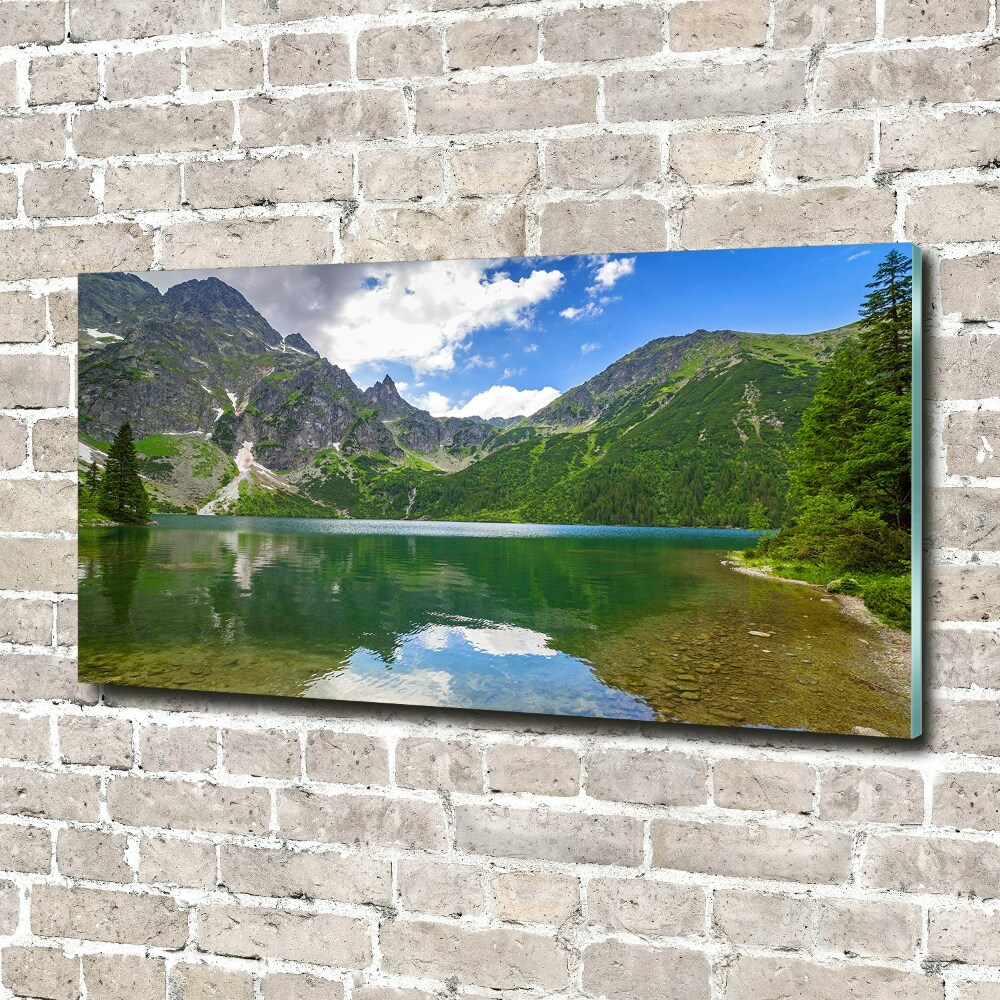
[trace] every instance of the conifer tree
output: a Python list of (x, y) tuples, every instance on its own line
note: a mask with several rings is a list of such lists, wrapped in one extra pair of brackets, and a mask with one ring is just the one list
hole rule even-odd
[(122, 424), (109, 450), (103, 476), (101, 480), (98, 507), (101, 513), (115, 521), (126, 524), (145, 524), (149, 519), (149, 500), (138, 472), (138, 463), (131, 426), (128, 422)]

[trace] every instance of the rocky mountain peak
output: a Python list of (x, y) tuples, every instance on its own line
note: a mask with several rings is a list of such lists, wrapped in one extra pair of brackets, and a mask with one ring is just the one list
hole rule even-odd
[(393, 380), (387, 373), (382, 381), (377, 382), (369, 388), (365, 390), (364, 395), (371, 405), (385, 418), (398, 418), (407, 416), (420, 412), (417, 408), (413, 406), (401, 397)]
[(173, 286), (163, 295), (164, 306), (173, 314), (189, 320), (193, 318), (223, 328), (238, 328), (244, 332), (258, 335), (270, 346), (280, 346), (282, 338), (240, 292), (214, 276), (203, 279), (192, 279)]
[(284, 338), (284, 350), (289, 349), (303, 353), (313, 357), (319, 358), (320, 354), (309, 344), (301, 334), (296, 332), (289, 335)]

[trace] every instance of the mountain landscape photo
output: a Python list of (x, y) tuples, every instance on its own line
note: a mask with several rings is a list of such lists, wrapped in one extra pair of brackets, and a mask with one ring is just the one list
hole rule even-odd
[[(887, 689), (891, 722), (867, 709), (830, 731), (909, 729), (902, 635), (909, 627), (905, 587), (909, 507), (844, 486), (837, 496), (858, 501), (813, 526), (808, 504), (831, 489), (821, 475), (802, 496), (809, 456), (823, 451), (814, 414), (851, 351), (876, 355), (875, 331), (908, 325), (902, 270), (891, 272), (891, 304), (864, 308), (874, 269), (891, 247), (829, 247), (767, 252), (623, 255), (554, 259), (254, 269), (229, 272), (80, 275), (79, 360), (81, 565), (104, 625), (94, 633), (93, 659), (81, 639), (81, 675), (91, 679), (422, 703), (431, 696), (392, 691), (382, 676), (387, 665), (414, 659), (416, 675), (452, 648), (505, 667), (568, 657), (594, 675), (593, 647), (620, 666), (623, 643), (662, 611), (635, 596), (635, 619), (604, 629), (589, 627), (630, 593), (628, 559), (616, 572), (616, 546), (636, 548), (635, 566), (651, 557), (637, 538), (678, 553), (697, 538), (688, 589), (672, 577), (685, 615), (705, 618), (696, 596), (709, 569), (739, 590), (783, 571), (812, 585), (795, 593), (872, 635), (854, 647), (878, 645), (896, 678), (885, 684), (886, 663), (853, 667), (865, 695)], [(220, 638), (206, 647), (199, 680), (170, 674), (182, 652), (190, 659), (190, 636), (142, 634), (135, 594), (155, 569), (176, 581), (202, 573), (258, 604), (269, 574), (287, 575), (291, 559), (322, 594), (338, 598), (322, 612), (308, 586), (301, 592), (310, 622), (333, 614), (337, 651), (322, 643), (298, 651), (301, 684), (261, 680), (281, 653), (247, 624), (248, 609), (223, 600), (248, 636), (236, 669), (219, 673)], [(627, 691), (628, 708), (607, 708), (612, 715), (821, 729), (821, 692), (808, 712), (746, 713), (729, 697), (702, 717), (692, 704), (709, 681), (690, 668), (654, 684), (599, 681), (594, 696), (602, 704), (609, 688)], [(449, 569), (465, 581), (440, 622), (424, 611), (389, 625), (385, 614), (341, 608), (345, 579), (326, 579), (335, 562), (351, 577), (373, 539), (390, 547), (382, 556), (423, 595), (442, 592)], [(557, 528), (569, 539), (603, 538), (592, 558), (561, 557), (572, 578), (488, 613), (483, 589), (504, 602), (495, 578), (519, 562), (528, 578), (537, 573), (527, 540), (536, 532), (551, 542)], [(462, 532), (485, 540), (429, 566), (394, 550), (402, 538), (426, 548)], [(868, 565), (831, 560), (832, 542), (815, 542), (816, 529), (839, 539), (863, 514)], [(662, 655), (726, 673), (722, 634)], [(548, 711), (547, 702), (516, 704), (479, 693), (433, 697), (429, 703)], [(909, 400), (901, 384), (878, 442), (894, 434), (908, 464), (910, 440), (898, 419)], [(350, 553), (298, 552), (306, 525), (327, 542), (352, 538)], [(742, 633), (770, 656), (768, 623), (754, 619)], [(373, 596), (394, 583), (373, 565), (359, 579)], [(844, 455), (877, 450), (857, 434), (843, 439)], [(798, 647), (781, 651), (783, 675), (792, 659), (813, 666)], [(479, 565), (491, 545), (511, 564)], [(176, 550), (151, 563), (149, 553), (170, 538)], [(588, 702), (575, 712), (571, 699), (566, 714), (606, 714)], [(536, 629), (540, 607), (560, 624)], [(583, 647), (568, 650), (581, 626), (589, 633)], [(909, 371), (909, 341), (894, 354)], [(872, 411), (872, 399), (835, 402)], [(850, 580), (817, 597), (819, 584)], [(227, 554), (197, 555), (218, 542)], [(283, 610), (294, 627), (297, 605)], [(560, 611), (558, 594), (574, 594)]]

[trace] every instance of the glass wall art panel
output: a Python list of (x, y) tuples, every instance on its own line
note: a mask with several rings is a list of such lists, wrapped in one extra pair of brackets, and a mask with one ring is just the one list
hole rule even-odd
[(80, 679), (107, 684), (485, 710), (898, 737), (920, 733), (920, 256), (916, 246), (893, 244), (84, 275), (79, 276)]

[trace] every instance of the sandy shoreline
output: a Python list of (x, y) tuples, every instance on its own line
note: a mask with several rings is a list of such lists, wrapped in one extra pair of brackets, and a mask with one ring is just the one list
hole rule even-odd
[(745, 575), (791, 584), (809, 587), (836, 601), (842, 613), (853, 620), (874, 630), (882, 644), (881, 654), (873, 657), (873, 662), (882, 676), (884, 686), (867, 681), (875, 687), (908, 699), (911, 695), (911, 634), (885, 624), (868, 609), (861, 598), (853, 595), (829, 593), (824, 586), (806, 581), (776, 575), (770, 567), (752, 567), (745, 565), (736, 555), (722, 560), (723, 565)]

